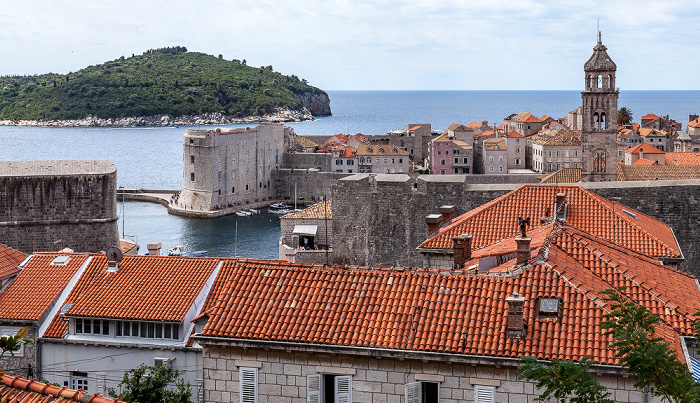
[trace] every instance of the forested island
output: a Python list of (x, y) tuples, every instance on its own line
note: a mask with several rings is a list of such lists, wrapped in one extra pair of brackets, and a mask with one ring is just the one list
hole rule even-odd
[(0, 76), (0, 125), (74, 126), (126, 126), (188, 124), (221, 124), (239, 122), (275, 122), (309, 120), (316, 116), (331, 115), (330, 102), (326, 93), (294, 75), (287, 76), (273, 71), (273, 66), (254, 67), (246, 65), (246, 60), (229, 60), (197, 52), (188, 52), (186, 48), (180, 46), (150, 50), (141, 55), (125, 57), (65, 74), (52, 73), (28, 76)]

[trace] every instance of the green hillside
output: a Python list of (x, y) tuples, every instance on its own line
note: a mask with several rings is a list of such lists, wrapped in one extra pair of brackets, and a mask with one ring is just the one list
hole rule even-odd
[(314, 94), (326, 94), (321, 90), (294, 76), (287, 76), (274, 72), (271, 66), (258, 68), (245, 65), (245, 61), (226, 60), (202, 53), (188, 52), (184, 46), (147, 51), (142, 55), (118, 59), (63, 75), (53, 73), (31, 76), (0, 77), (0, 120), (54, 120), (81, 119), (89, 115), (100, 118), (138, 117), (165, 114), (175, 116), (196, 115), (211, 112), (219, 112), (237, 117), (265, 114), (275, 108), (302, 109), (302, 102), (298, 96), (307, 92)]

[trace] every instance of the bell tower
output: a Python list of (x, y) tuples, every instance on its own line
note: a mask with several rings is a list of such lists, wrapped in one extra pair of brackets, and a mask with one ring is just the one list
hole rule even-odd
[(612, 181), (617, 180), (617, 134), (618, 130), (617, 123), (618, 99), (619, 93), (615, 86), (616, 65), (607, 53), (607, 48), (602, 44), (601, 33), (598, 31), (598, 42), (593, 49), (593, 54), (584, 65), (585, 81), (585, 91), (581, 92), (583, 105), (582, 110), (582, 173), (585, 181)]

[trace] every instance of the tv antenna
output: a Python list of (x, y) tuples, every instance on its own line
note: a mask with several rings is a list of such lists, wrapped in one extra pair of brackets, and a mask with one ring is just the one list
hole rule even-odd
[(123, 258), (123, 254), (120, 248), (113, 246), (106, 250), (105, 254), (109, 262), (120, 262)]

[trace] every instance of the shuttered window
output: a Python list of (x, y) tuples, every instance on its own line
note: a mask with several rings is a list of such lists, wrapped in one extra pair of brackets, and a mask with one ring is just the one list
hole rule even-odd
[(240, 403), (258, 403), (258, 372), (257, 368), (241, 367), (240, 370)]
[(421, 403), (421, 382), (413, 382), (406, 384), (405, 390), (405, 403)]
[(312, 375), (307, 375), (307, 403), (321, 403), (322, 389), (322, 374), (314, 374)]
[(338, 376), (334, 378), (335, 388), (335, 403), (352, 403), (352, 390), (351, 385), (352, 381), (351, 376)]
[(474, 399), (475, 403), (495, 403), (495, 387), (490, 386), (474, 385), (474, 395), (475, 393)]

